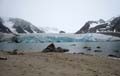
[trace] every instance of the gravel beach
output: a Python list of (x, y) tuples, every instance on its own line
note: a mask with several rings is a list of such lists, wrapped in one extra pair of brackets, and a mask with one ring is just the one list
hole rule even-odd
[(102, 57), (89, 55), (73, 54), (65, 53), (48, 53), (33, 52), (29, 53), (24, 53), (24, 55), (16, 55), (0, 54), (0, 56), (5, 57), (7, 57), (7, 60), (0, 60), (0, 76), (120, 76), (120, 60), (110, 58), (106, 57)]

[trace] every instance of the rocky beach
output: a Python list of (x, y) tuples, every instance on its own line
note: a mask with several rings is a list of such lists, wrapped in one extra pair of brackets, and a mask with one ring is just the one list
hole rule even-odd
[(61, 53), (53, 53), (55, 52), (49, 53), (31, 52), (27, 53), (21, 53), (16, 55), (12, 55), (5, 53), (0, 53), (0, 57), (8, 58), (6, 59), (0, 60), (0, 76), (120, 76), (120, 69), (119, 71), (120, 65), (120, 60), (115, 58), (103, 57), (90, 55), (84, 54), (79, 54)]

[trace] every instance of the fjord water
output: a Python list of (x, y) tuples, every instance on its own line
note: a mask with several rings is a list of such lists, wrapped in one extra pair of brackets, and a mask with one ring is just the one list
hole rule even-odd
[(10, 43), (6, 42), (0, 43), (0, 50), (8, 51), (12, 51), (16, 49), (19, 51), (30, 52), (37, 52), (41, 51), (46, 48), (49, 44), (54, 43), (56, 47), (61, 47), (67, 49), (69, 49), (69, 53), (81, 53), (96, 54), (105, 56), (110, 55), (115, 55), (120, 56), (120, 38), (116, 37), (109, 36), (98, 34), (93, 34), (90, 33), (86, 34), (81, 34), (77, 35), (71, 34), (37, 34), (21, 35), (18, 37), (18, 41), (19, 43), (12, 42)]
[[(116, 55), (120, 55), (120, 53), (116, 53), (115, 51), (119, 51), (120, 49), (120, 42), (64, 42), (60, 43), (54, 43), (56, 47), (60, 47), (71, 50), (68, 52), (73, 53), (80, 53), (80, 52), (91, 54), (96, 54), (106, 56), (110, 54)], [(0, 50), (13, 51), (15, 49), (19, 50), (17, 51), (33, 52), (37, 52), (41, 51), (46, 48), (49, 44), (52, 44), (50, 43), (30, 43), (32, 44), (28, 43), (0, 43)], [(101, 51), (99, 52), (95, 52), (95, 50)], [(89, 47), (90, 48), (85, 48), (85, 47)]]

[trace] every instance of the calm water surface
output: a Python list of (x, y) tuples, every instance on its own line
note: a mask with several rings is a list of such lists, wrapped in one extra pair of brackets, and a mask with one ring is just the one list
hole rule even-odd
[[(60, 43), (54, 43), (56, 47), (60, 47), (71, 50), (68, 52), (73, 53), (78, 53), (80, 52), (95, 54), (106, 56), (107, 55), (112, 54), (120, 56), (120, 42), (64, 42)], [(14, 51), (12, 50), (17, 49), (19, 51), (34, 52), (36, 52), (41, 51), (47, 47), (50, 43), (0, 43), (0, 50), (9, 51)]]

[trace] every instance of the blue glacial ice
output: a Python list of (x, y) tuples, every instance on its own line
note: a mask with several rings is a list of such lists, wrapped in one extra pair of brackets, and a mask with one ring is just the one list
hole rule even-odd
[(25, 35), (27, 34), (23, 35), (17, 36), (17, 39), (19, 43), (40, 43), (55, 42), (93, 42), (98, 41), (96, 42), (101, 41), (120, 41), (120, 38), (118, 37), (111, 36), (100, 34), (90, 33), (86, 33), (88, 34), (29, 34)]

